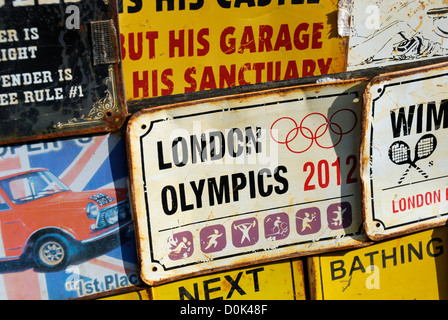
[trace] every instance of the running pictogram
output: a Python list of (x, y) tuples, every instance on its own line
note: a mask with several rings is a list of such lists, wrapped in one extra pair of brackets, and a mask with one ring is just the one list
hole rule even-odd
[(270, 129), (271, 138), (277, 143), (286, 145), (287, 149), (292, 152), (298, 154), (303, 153), (310, 149), (314, 144), (323, 149), (331, 149), (338, 145), (342, 140), (343, 136), (353, 131), (357, 124), (357, 117), (355, 112), (349, 109), (340, 109), (332, 114), (329, 118), (321, 113), (311, 113), (305, 116), (299, 124), (291, 117), (282, 117), (273, 122)]

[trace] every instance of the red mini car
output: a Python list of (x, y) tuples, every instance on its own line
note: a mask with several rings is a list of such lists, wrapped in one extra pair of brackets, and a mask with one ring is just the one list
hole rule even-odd
[(32, 257), (36, 270), (43, 271), (55, 271), (64, 269), (70, 262), (80, 244), (85, 244), (112, 235), (132, 223), (126, 189), (108, 189), (97, 191), (89, 191), (75, 192), (71, 190), (47, 169), (28, 169), (0, 173), (0, 261)]

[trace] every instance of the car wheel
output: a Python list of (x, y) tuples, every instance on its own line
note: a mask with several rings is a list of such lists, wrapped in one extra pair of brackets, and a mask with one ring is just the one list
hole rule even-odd
[(67, 239), (62, 236), (58, 234), (50, 234), (41, 237), (35, 242), (33, 252), (33, 259), (35, 264), (35, 268), (39, 271), (57, 271), (65, 269), (69, 265), (71, 258), (70, 245)]

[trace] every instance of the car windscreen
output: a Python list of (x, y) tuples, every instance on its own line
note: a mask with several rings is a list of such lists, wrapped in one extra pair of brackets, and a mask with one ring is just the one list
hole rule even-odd
[(53, 194), (70, 190), (67, 186), (62, 183), (58, 178), (48, 171), (36, 171), (19, 175), (0, 181), (0, 185), (9, 198), (16, 204), (21, 204), (44, 197), (53, 195)]

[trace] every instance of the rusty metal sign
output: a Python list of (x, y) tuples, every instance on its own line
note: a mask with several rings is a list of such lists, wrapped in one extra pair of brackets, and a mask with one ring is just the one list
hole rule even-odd
[(448, 267), (447, 243), (448, 239), (448, 227), (441, 227), (373, 244), (372, 246), (318, 255), (308, 258), (308, 261), (312, 300), (444, 300), (448, 299), (448, 277), (445, 271)]
[(128, 124), (128, 149), (132, 190), (143, 279), (151, 285), (201, 273), (287, 257), (360, 245), (367, 238), (359, 231), (362, 224), (358, 164), (362, 98), (365, 82), (353, 80), (274, 90), (147, 109), (135, 114)]
[(109, 131), (118, 129), (122, 124), (127, 113), (124, 98), (119, 50), (116, 1), (101, 1), (73, 0), (69, 1), (49, 0), (2, 0), (0, 4), (0, 143), (7, 143), (90, 132)]
[(362, 173), (365, 223), (366, 231), (369, 237), (375, 240), (445, 224), (448, 217), (448, 185), (446, 181), (448, 169), (445, 163), (445, 151), (443, 146), (447, 144), (448, 112), (448, 96), (445, 89), (448, 84), (448, 64), (440, 64), (430, 68), (421, 68), (399, 73), (380, 76), (371, 81), (366, 90), (366, 121), (362, 141)]
[(305, 287), (305, 283), (303, 269), (303, 262), (299, 259), (293, 260), (287, 260), (273, 263), (254, 265), (234, 270), (230, 270), (182, 280), (150, 288), (153, 300), (266, 300), (306, 300)]
[(339, 26), (349, 37), (349, 44), (347, 64), (347, 70), (351, 71), (371, 67), (379, 67), (420, 60), (448, 56), (448, 5), (446, 1), (434, 0), (411, 1), (353, 0), (341, 0), (344, 5), (340, 6), (347, 15), (351, 14), (351, 19), (339, 20)]

